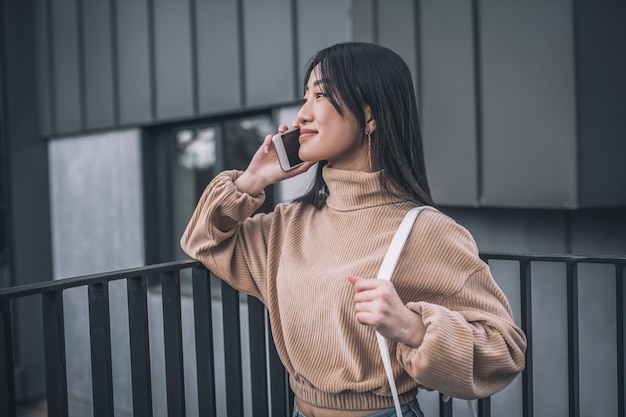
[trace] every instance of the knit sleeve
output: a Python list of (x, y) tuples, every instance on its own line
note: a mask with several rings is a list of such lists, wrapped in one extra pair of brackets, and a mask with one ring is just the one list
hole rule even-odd
[(200, 261), (214, 274), (239, 290), (264, 300), (264, 282), (266, 275), (267, 246), (265, 237), (271, 220), (271, 215), (260, 214), (250, 218), (251, 214), (265, 202), (265, 193), (255, 197), (239, 191), (233, 182), (241, 175), (241, 171), (225, 171), (216, 176), (205, 189), (183, 234), (180, 241), (181, 248), (191, 257)]
[(436, 238), (437, 242), (426, 243), (435, 249), (428, 253), (434, 263), (442, 266), (430, 270), (431, 278), (444, 291), (435, 296), (408, 302), (407, 307), (422, 317), (426, 330), (423, 341), (418, 349), (401, 344), (397, 347), (396, 356), (401, 365), (420, 385), (457, 398), (470, 399), (487, 397), (505, 388), (525, 366), (526, 339), (524, 333), (514, 322), (508, 301), (493, 279), (487, 264), (480, 260), (473, 240), (467, 231), (456, 224), (454, 233), (444, 233)]

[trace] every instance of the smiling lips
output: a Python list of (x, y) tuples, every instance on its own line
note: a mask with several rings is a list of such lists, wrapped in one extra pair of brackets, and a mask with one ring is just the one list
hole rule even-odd
[(304, 128), (302, 128), (300, 129), (300, 133), (299, 140), (301, 141), (317, 133), (316, 131)]

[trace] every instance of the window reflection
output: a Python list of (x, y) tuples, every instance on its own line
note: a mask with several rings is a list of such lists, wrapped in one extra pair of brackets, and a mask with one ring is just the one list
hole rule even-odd
[(225, 169), (245, 169), (253, 155), (262, 143), (266, 135), (277, 129), (273, 126), (269, 117), (252, 117), (229, 120), (224, 122), (224, 139), (226, 144), (224, 149), (225, 157)]
[(178, 132), (176, 136), (176, 144), (179, 151), (178, 158), (178, 162), (183, 167), (191, 170), (196, 169), (205, 169), (214, 167), (217, 159), (216, 139), (216, 129), (212, 127), (194, 130), (190, 129), (183, 129)]

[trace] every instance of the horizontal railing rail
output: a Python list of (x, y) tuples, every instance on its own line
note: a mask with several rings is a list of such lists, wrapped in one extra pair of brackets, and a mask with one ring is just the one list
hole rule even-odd
[[(133, 416), (153, 416), (153, 401), (147, 297), (151, 286), (159, 286), (163, 312), (166, 402), (168, 415), (186, 416), (181, 308), (181, 271), (191, 276), (198, 401), (197, 408), (200, 416), (216, 416), (216, 383), (214, 358), (215, 336), (213, 327), (212, 282), (216, 279), (197, 261), (188, 260), (9, 288), (0, 290), (0, 415), (12, 416), (16, 414), (13, 338), (13, 303), (22, 297), (41, 296), (48, 416), (69, 416), (66, 344), (63, 292), (73, 288), (87, 288), (89, 316), (93, 404), (94, 417), (114, 415), (109, 284), (114, 281), (125, 281), (128, 312), (132, 406)], [(514, 255), (482, 252), (481, 257), (485, 262), (505, 261), (517, 264), (518, 276), (512, 278), (520, 285), (520, 324), (528, 337), (527, 365), (522, 374), (522, 416), (533, 417), (534, 411), (532, 264), (549, 262), (563, 264), (566, 270), (567, 295), (568, 396), (569, 416), (580, 416), (579, 322), (578, 317), (578, 270), (580, 264), (608, 264), (614, 268), (617, 369), (617, 415), (625, 415), (624, 394), (624, 309), (626, 257), (614, 256), (599, 257), (560, 255)], [(248, 296), (247, 303), (250, 368), (249, 372), (251, 411), (254, 416), (289, 416), (294, 397), (288, 386), (286, 373), (280, 362), (266, 324), (267, 319), (264, 307), (258, 300)], [(244, 416), (244, 405), (240, 314), (241, 300), (238, 292), (222, 281), (220, 295), (223, 320), (221, 327), (224, 349), (224, 361), (229, 366), (225, 376), (226, 408), (228, 416)], [(488, 417), (492, 414), (491, 398), (476, 401), (477, 415)], [(452, 401), (445, 402), (440, 395), (439, 416), (453, 416)]]

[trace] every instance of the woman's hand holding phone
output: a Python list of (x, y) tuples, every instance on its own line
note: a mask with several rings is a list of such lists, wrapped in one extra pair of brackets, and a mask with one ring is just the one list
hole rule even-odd
[[(308, 170), (316, 162), (304, 162), (298, 166), (288, 171), (283, 170), (280, 164), (273, 139), (274, 135), (267, 135), (264, 140), (261, 146), (254, 155), (245, 171), (235, 182), (235, 184), (239, 190), (253, 196), (259, 195), (263, 189), (270, 185), (300, 174)], [(286, 125), (280, 125), (278, 132), (283, 133), (289, 129)]]

